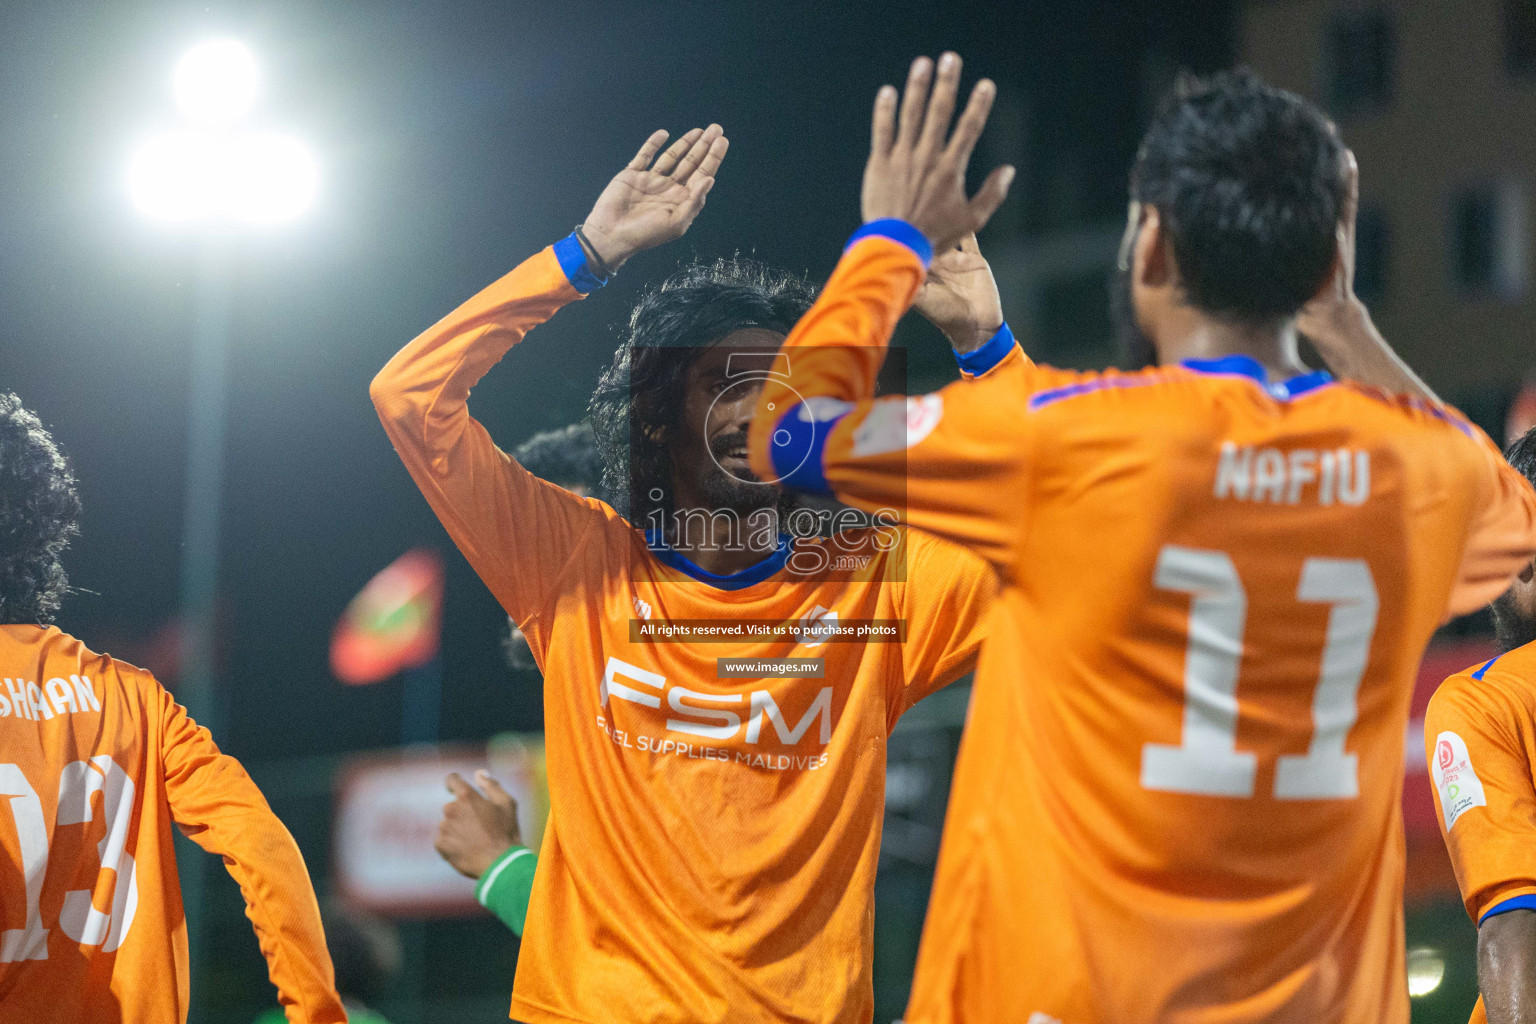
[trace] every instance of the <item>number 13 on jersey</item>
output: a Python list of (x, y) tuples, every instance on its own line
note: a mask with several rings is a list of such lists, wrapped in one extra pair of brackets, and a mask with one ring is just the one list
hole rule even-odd
[[(99, 755), (88, 760), (66, 764), (59, 778), (56, 827), (92, 822), (92, 794), (102, 793), (106, 833), (96, 847), (102, 870), (110, 869), (116, 874), (110, 911), (102, 912), (93, 905), (93, 889), (66, 891), (57, 921), (67, 936), (85, 946), (101, 946), (104, 952), (116, 951), (130, 928), (138, 902), (134, 859), (126, 849), (134, 807), (135, 783), (109, 755)], [(47, 959), (48, 928), (42, 923), (41, 896), (49, 859), (49, 835), (39, 795), (17, 764), (0, 764), (0, 798), (8, 802), (19, 843), (22, 873), (25, 881), (25, 926), (0, 932), (0, 963)]]
[[(1235, 747), (1239, 707), (1237, 691), (1247, 617), (1247, 592), (1230, 557), (1222, 552), (1169, 545), (1160, 550), (1154, 581), (1160, 589), (1192, 595), (1184, 673), (1185, 694), (1181, 742), (1177, 745), (1146, 743), (1142, 750), (1141, 781), (1143, 788), (1212, 796), (1253, 797), (1258, 757)], [(1319, 677), (1312, 702), (1311, 741), (1306, 754), (1280, 756), (1275, 770), (1274, 796), (1279, 799), (1347, 799), (1359, 795), (1357, 757), (1345, 752), (1346, 738), (1357, 717), (1357, 699), (1377, 621), (1379, 597), (1369, 566), (1359, 559), (1309, 558), (1304, 562), (1296, 595), (1298, 602), (1331, 605)]]

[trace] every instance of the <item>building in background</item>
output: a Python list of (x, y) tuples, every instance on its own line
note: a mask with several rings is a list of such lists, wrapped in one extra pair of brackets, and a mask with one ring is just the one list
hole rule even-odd
[[(1391, 0), (1369, 4), (1338, 0), (1272, 0), (1247, 4), (1240, 20), (1239, 57), (1267, 80), (1316, 101), (1333, 115), (1361, 164), (1358, 287), (1384, 333), (1434, 385), (1453, 398), (1464, 396), (1476, 417), (1479, 397), (1496, 391), (1506, 405), (1536, 362), (1532, 249), (1536, 192), (1536, 136), (1524, 128), (1536, 119), (1536, 0), (1458, 0), (1453, 4)], [(1490, 408), (1485, 417), (1496, 427), (1503, 416)]]
[[(1536, 0), (1460, 0), (1450, 3), (1404, 0), (1256, 0), (1238, 7), (1236, 57), (1269, 81), (1316, 101), (1335, 118), (1363, 168), (1357, 285), (1387, 336), (1431, 383), (1497, 435), (1518, 387), (1536, 368), (1536, 287), (1533, 248), (1536, 216), (1536, 136), (1522, 127), (1536, 122)], [(1076, 216), (1049, 218), (1024, 230), (992, 231), (985, 240), (1013, 326), (1035, 358), (1061, 366), (1091, 368), (1115, 361), (1105, 295), (1124, 215), (1106, 216), (1101, 205)], [(1160, 94), (1172, 81), (1178, 63), (1154, 45), (1142, 58), (1136, 102), (1144, 127)], [(1070, 166), (1040, 172), (1026, 163), (1025, 184), (1035, 191), (1069, 199)], [(1050, 200), (1044, 205), (1058, 210), (1075, 204)]]
[[(1242, 7), (1237, 40), (1239, 58), (1268, 81), (1314, 100), (1333, 116), (1362, 168), (1356, 284), (1382, 331), (1428, 381), (1496, 437), (1515, 424), (1516, 397), (1536, 366), (1536, 292), (1531, 252), (1536, 221), (1536, 139), (1523, 129), (1536, 115), (1536, 0), (1378, 0), (1256, 0)], [(1425, 806), (1429, 797), (1424, 775), (1410, 767), (1405, 784), (1405, 815), (1409, 823), (1408, 909), (1409, 979), (1416, 1022), (1464, 1021), (1475, 997), (1475, 935), (1463, 912)], [(1426, 683), (1472, 653), (1445, 647), (1426, 661)]]

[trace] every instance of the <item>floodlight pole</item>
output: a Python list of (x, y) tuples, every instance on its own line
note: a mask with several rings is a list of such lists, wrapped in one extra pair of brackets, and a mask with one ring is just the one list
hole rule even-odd
[[(220, 706), (216, 685), (216, 610), (226, 414), (231, 242), (214, 228), (201, 235), (197, 254), (194, 327), (191, 352), (181, 578), (181, 652), (176, 694), (192, 719), (219, 737)], [(181, 878), (194, 999), (201, 990), (195, 979), (205, 958), (205, 872), (207, 855), (188, 842), (182, 845)]]

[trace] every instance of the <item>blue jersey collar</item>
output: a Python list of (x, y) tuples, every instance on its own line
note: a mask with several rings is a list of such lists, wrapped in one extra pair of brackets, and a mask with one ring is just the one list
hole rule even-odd
[(776, 549), (758, 563), (732, 574), (722, 575), (708, 572), (669, 546), (659, 531), (649, 530), (644, 533), (649, 550), (661, 562), (694, 579), (718, 589), (727, 590), (743, 589), (763, 581), (781, 570), (786, 564), (790, 554), (792, 537), (781, 534)]
[(1324, 369), (1277, 382), (1270, 382), (1266, 369), (1255, 359), (1245, 354), (1232, 354), (1216, 359), (1186, 359), (1179, 365), (1198, 373), (1216, 375), (1238, 375), (1250, 378), (1266, 389), (1272, 396), (1282, 400), (1296, 397), (1333, 382), (1332, 376)]

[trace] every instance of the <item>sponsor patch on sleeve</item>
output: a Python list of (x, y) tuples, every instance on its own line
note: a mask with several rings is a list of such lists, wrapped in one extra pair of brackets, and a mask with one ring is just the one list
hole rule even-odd
[(941, 395), (933, 394), (907, 397), (904, 402), (898, 399), (889, 399), (876, 403), (859, 427), (854, 431), (852, 453), (856, 457), (865, 457), (891, 453), (913, 447), (927, 437), (939, 423), (943, 415), (943, 400)]
[(1475, 807), (1487, 805), (1484, 788), (1471, 763), (1466, 744), (1458, 734), (1444, 730), (1436, 739), (1435, 756), (1432, 768), (1433, 779), (1438, 791), (1446, 829), (1448, 833), (1462, 814)]

